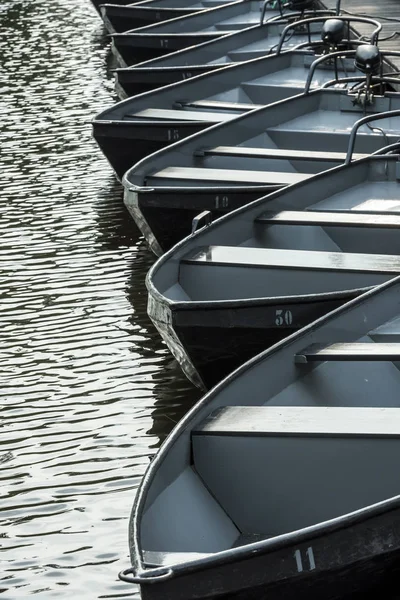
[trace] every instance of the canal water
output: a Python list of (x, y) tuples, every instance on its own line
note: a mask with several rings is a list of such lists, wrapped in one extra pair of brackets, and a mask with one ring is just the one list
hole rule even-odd
[(145, 274), (154, 260), (123, 206), (122, 191), (92, 138), (91, 119), (115, 101), (109, 42), (90, 0), (2, 0), (0, 8), (0, 148), (1, 176), (0, 199), (0, 396), (0, 462), (1, 466), (0, 543), (1, 554), (0, 593), (5, 600), (34, 596), (41, 599), (76, 598), (80, 600), (138, 597), (138, 591), (118, 580), (117, 573), (128, 565), (128, 521), (137, 486), (151, 457), (174, 425), (200, 395), (185, 378), (146, 316)]

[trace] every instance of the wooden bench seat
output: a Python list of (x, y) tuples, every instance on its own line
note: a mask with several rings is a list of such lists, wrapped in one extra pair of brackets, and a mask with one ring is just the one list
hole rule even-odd
[[(249, 158), (281, 159), (292, 160), (322, 161), (337, 162), (343, 162), (346, 157), (346, 153), (338, 152), (329, 152), (285, 149), (267, 148), (263, 148), (224, 146), (219, 146), (212, 148), (205, 149), (196, 152), (196, 156), (227, 156)], [(354, 160), (367, 157), (367, 154), (353, 154)]]
[(182, 258), (181, 262), (187, 264), (225, 265), (232, 266), (256, 266), (268, 268), (302, 269), (310, 270), (372, 272), (377, 273), (400, 273), (400, 256), (394, 255), (385, 255), (353, 253), (266, 248), (258, 248), (231, 246), (209, 246), (197, 248)]
[(148, 175), (146, 180), (163, 179), (196, 180), (207, 182), (243, 183), (251, 185), (261, 184), (270, 185), (287, 185), (300, 182), (312, 176), (311, 174), (286, 172), (262, 171), (201, 168), (187, 167), (178, 167), (172, 166)]
[(257, 108), (261, 108), (265, 105), (258, 104), (233, 102), (210, 100), (203, 100), (199, 101), (194, 101), (190, 102), (180, 101), (176, 101), (173, 107), (186, 109), (191, 108), (209, 109), (226, 110), (237, 111), (241, 112), (244, 111), (253, 110)]
[(149, 108), (133, 113), (127, 113), (124, 118), (135, 119), (167, 120), (180, 121), (209, 121), (213, 123), (216, 122), (224, 122), (232, 119), (232, 114), (222, 113), (218, 112), (214, 113), (201, 111), (196, 112), (192, 111), (168, 109)]
[(328, 345), (314, 344), (311, 345), (295, 355), (295, 362), (302, 364), (320, 361), (400, 361), (400, 343), (361, 343), (355, 342), (353, 343), (336, 343)]
[(335, 436), (391, 436), (400, 437), (399, 408), (355, 407), (268, 406), (228, 406), (215, 410), (202, 422), (192, 430), (192, 435), (221, 436), (230, 436), (234, 435), (245, 436), (316, 436), (320, 435)]
[(313, 211), (282, 211), (278, 213), (266, 212), (255, 219), (255, 222), (270, 225), (283, 225), (308, 226), (312, 225), (325, 226), (364, 227), (400, 228), (400, 215), (364, 213), (353, 211)]

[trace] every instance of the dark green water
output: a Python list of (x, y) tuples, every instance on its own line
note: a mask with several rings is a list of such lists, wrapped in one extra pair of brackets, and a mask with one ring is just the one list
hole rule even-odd
[(108, 43), (99, 17), (88, 0), (2, 0), (0, 10), (0, 158), (1, 168), (0, 209), (0, 396), (0, 451), (1, 479), (0, 525), (1, 548), (0, 595), (7, 600), (35, 595), (39, 599), (72, 598), (87, 600), (138, 596), (137, 591), (117, 580), (117, 572), (129, 565), (127, 537), (129, 515), (137, 486), (150, 458), (169, 431), (199, 395), (182, 374), (147, 318), (144, 276), (154, 260), (123, 207), (122, 192), (91, 136), (91, 118), (116, 101), (111, 73), (106, 72), (110, 64)]

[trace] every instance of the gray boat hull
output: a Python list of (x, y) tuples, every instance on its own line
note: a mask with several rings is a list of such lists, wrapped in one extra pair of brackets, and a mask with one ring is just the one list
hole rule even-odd
[[(183, 306), (175, 306), (161, 310), (156, 300), (149, 295), (148, 314), (174, 356), (179, 357), (180, 366), (188, 378), (198, 387), (208, 390), (245, 362), (317, 319), (361, 294), (366, 289), (360, 289), (338, 294), (327, 295), (323, 298), (306, 298), (297, 297), (286, 301), (256, 300), (245, 304), (232, 302), (202, 308), (198, 306), (188, 310)], [(166, 310), (169, 314), (165, 319)]]

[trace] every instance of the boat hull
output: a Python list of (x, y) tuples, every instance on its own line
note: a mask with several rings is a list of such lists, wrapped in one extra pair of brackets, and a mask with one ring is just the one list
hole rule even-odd
[(148, 314), (188, 378), (197, 386), (209, 390), (227, 375), (246, 361), (320, 317), (342, 305), (366, 290), (353, 290), (346, 292), (306, 298), (297, 297), (290, 301), (257, 300), (242, 302), (230, 302), (208, 305), (204, 303), (186, 309), (184, 305), (162, 306), (149, 289)]
[(221, 599), (248, 600), (274, 599), (296, 600), (300, 598), (332, 600), (342, 598), (372, 597), (371, 592), (381, 593), (385, 588), (389, 589), (398, 573), (400, 553), (400, 509), (395, 509), (347, 525), (333, 531), (326, 531), (323, 526), (320, 533), (305, 541), (295, 542), (273, 551), (254, 554), (249, 550), (240, 557), (225, 564), (208, 564), (201, 567), (181, 569), (180, 575), (159, 583), (141, 585), (142, 600), (199, 600), (215, 598)]
[(221, 37), (224, 32), (223, 31), (216, 33), (206, 34), (198, 33), (190, 35), (168, 34), (170, 33), (160, 34), (130, 34), (132, 33), (114, 34), (112, 41), (112, 51), (118, 63), (122, 66), (129, 66), (155, 58), (166, 55), (166, 54)]
[(210, 122), (190, 123), (159, 122), (99, 121), (93, 120), (93, 135), (100, 148), (114, 171), (117, 178), (121, 182), (125, 172), (142, 159), (176, 141), (203, 130), (203, 129), (214, 124)]
[(168, 189), (138, 188), (130, 187), (128, 183), (124, 181), (124, 202), (130, 214), (145, 237), (148, 244), (156, 255), (161, 255), (185, 237), (191, 233), (193, 218), (206, 210), (210, 211), (214, 219), (278, 189), (277, 186), (270, 186), (250, 187), (246, 189), (231, 188), (222, 190), (218, 188), (172, 188)]

